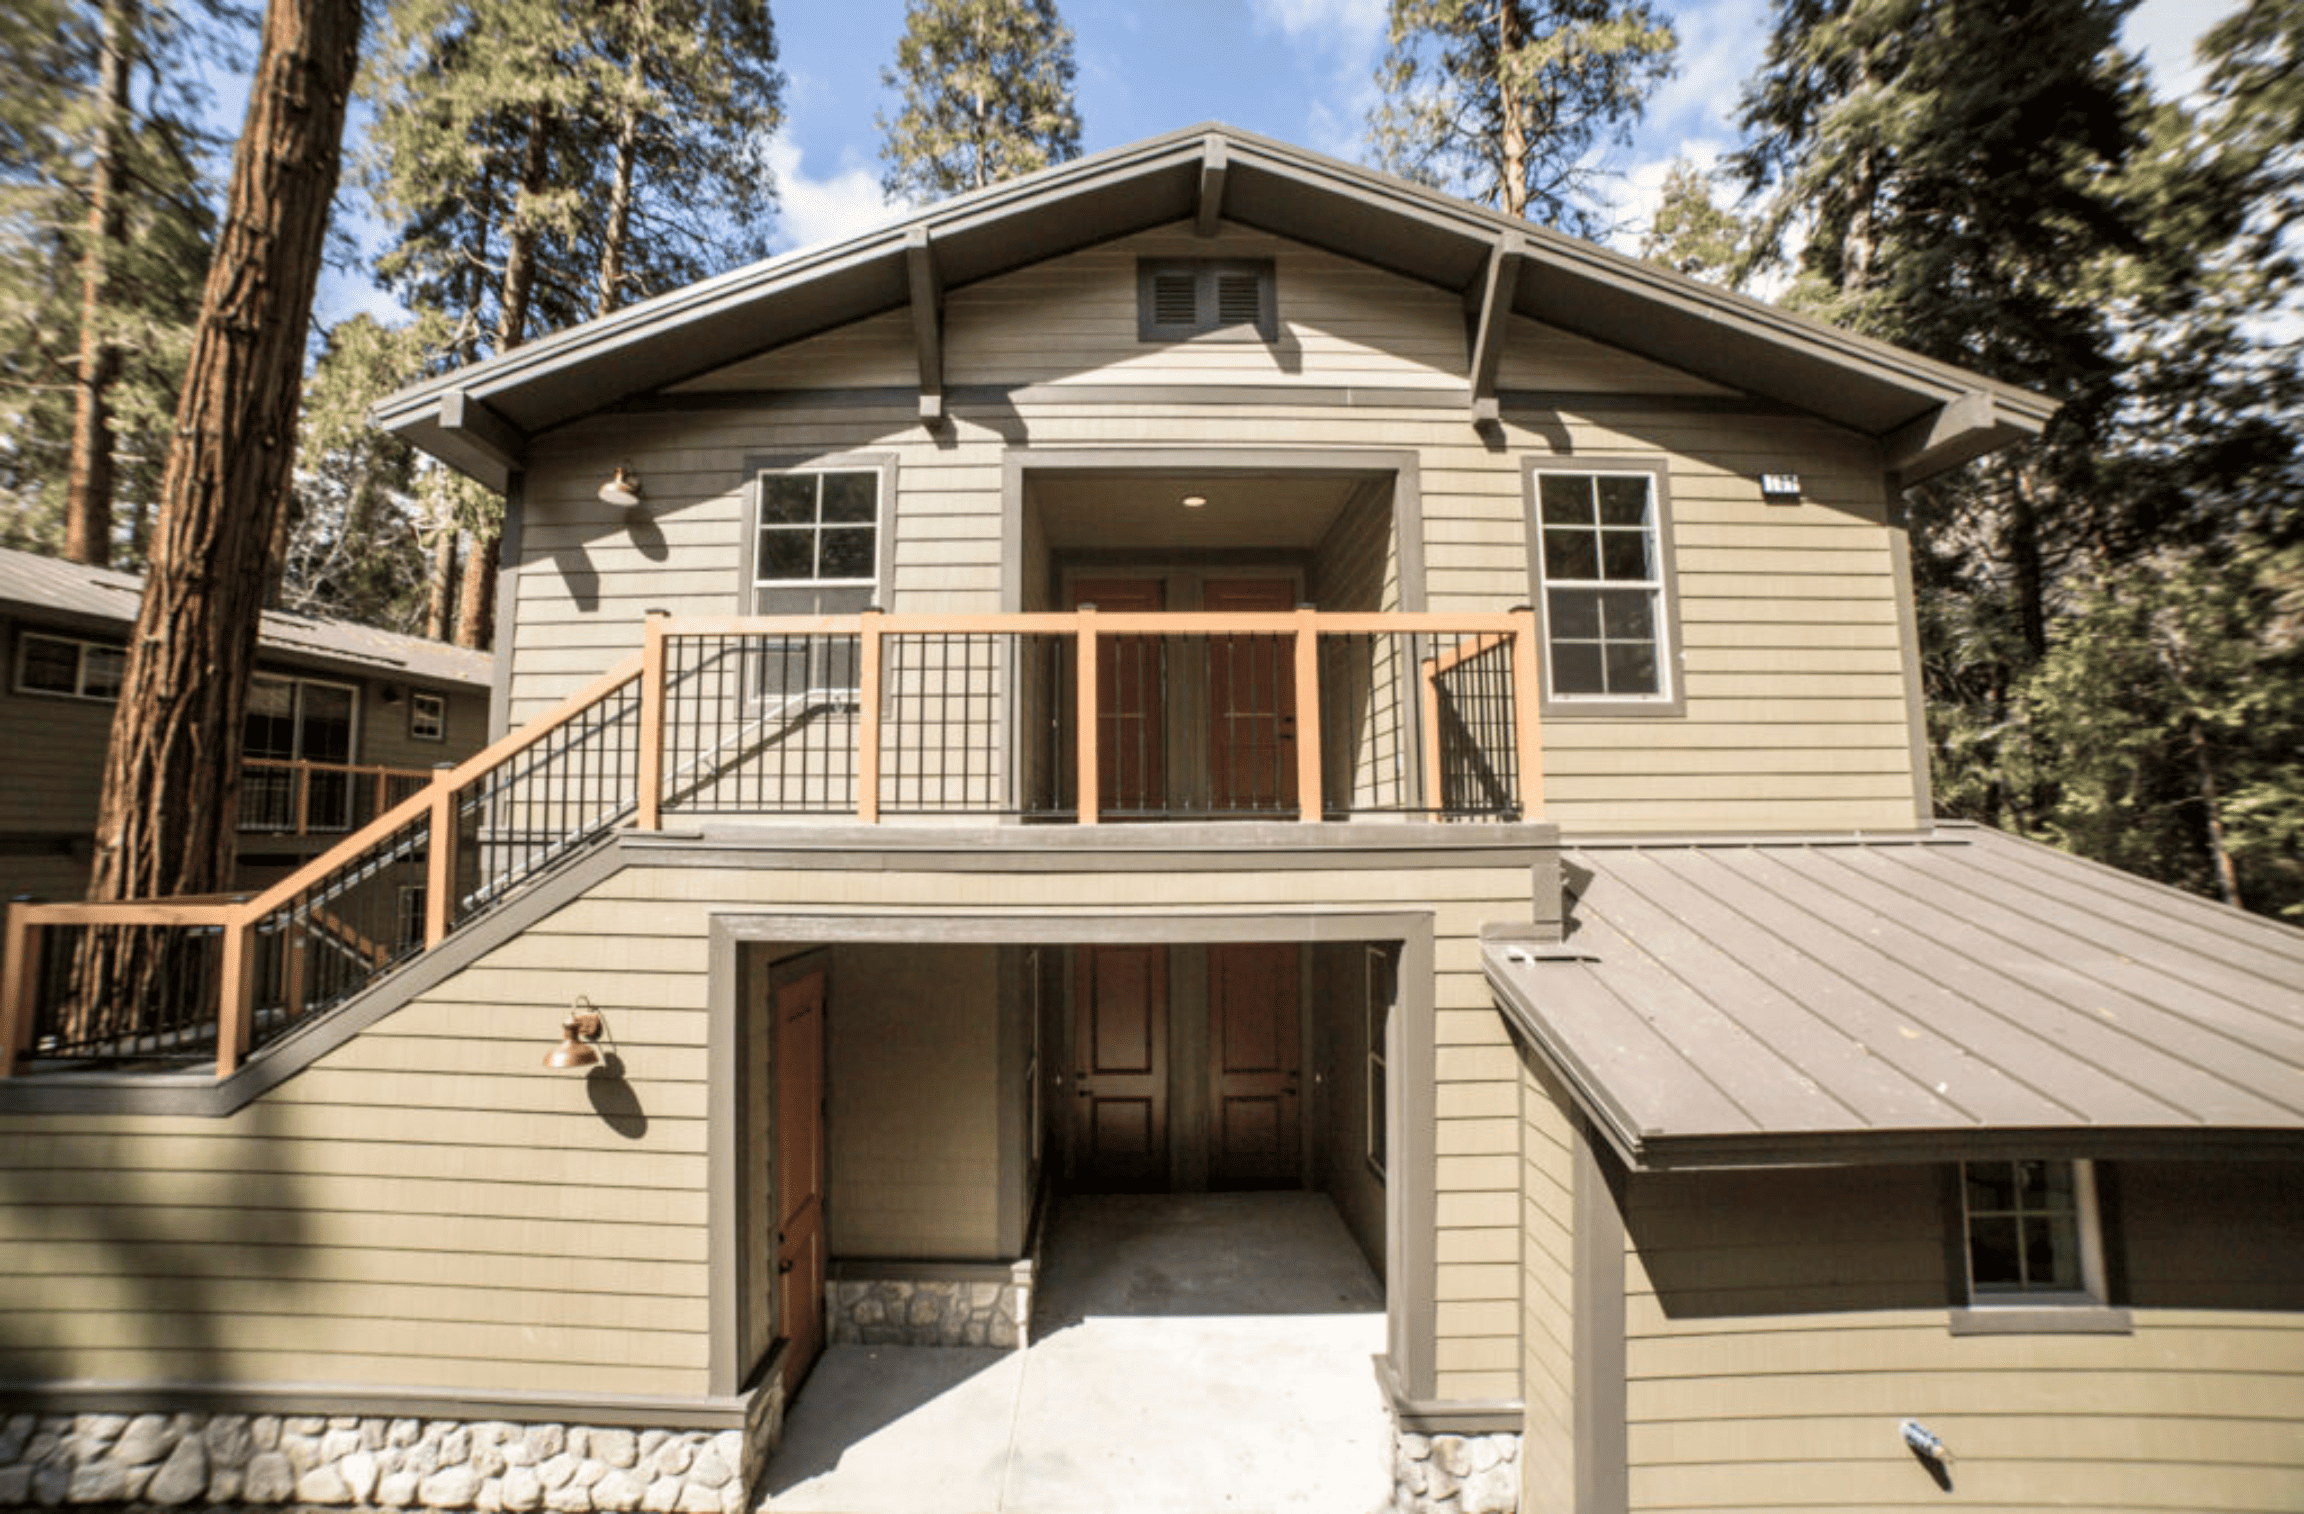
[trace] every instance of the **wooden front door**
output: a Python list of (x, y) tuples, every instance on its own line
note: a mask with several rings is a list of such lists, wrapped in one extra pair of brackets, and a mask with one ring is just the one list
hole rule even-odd
[(1216, 1187), (1294, 1186), (1302, 1179), (1301, 1076), (1302, 1046), (1298, 947), (1293, 944), (1213, 944), (1207, 948), (1210, 1049), (1209, 1182)]
[[(1262, 635), (1210, 639), (1209, 650), (1210, 770), (1213, 808), (1219, 811), (1268, 811), (1294, 808), (1298, 797), (1293, 645), (1286, 637)], [(1210, 579), (1204, 585), (1202, 598), (1205, 611), (1267, 613), (1295, 608), (1296, 586), (1288, 579)]]
[[(1156, 813), (1166, 806), (1164, 647), (1160, 637), (1099, 637), (1097, 657), (1097, 770), (1100, 813)], [(1074, 580), (1069, 593), (1072, 609), (1088, 603), (1104, 613), (1154, 613), (1164, 609), (1164, 585), (1155, 579), (1103, 578)]]
[(1075, 1126), (1071, 1148), (1074, 1186), (1085, 1191), (1159, 1191), (1168, 1182), (1168, 1048), (1166, 948), (1155, 946), (1086, 946), (1078, 952), (1074, 1037)]
[(787, 1398), (798, 1388), (822, 1349), (827, 1251), (824, 1200), (824, 1015), (827, 978), (821, 968), (773, 988), (776, 1097), (775, 1195), (777, 1216), (776, 1320), (788, 1346), (781, 1373)]

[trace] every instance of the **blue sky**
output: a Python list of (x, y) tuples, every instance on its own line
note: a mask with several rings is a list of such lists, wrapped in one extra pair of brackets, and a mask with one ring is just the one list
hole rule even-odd
[[(1211, 119), (1354, 160), (1361, 156), (1365, 114), (1377, 97), (1372, 75), (1384, 46), (1384, 0), (1058, 0), (1075, 38), (1084, 149), (1094, 151)], [(877, 112), (891, 108), (892, 95), (879, 81), (903, 27), (904, 0), (783, 0), (774, 8), (788, 80), (787, 122), (776, 156), (784, 204), (777, 246), (788, 249), (863, 228), (890, 213), (880, 204)], [(1635, 222), (1644, 214), (1671, 160), (1683, 154), (1705, 163), (1734, 144), (1731, 114), (1741, 86), (1759, 64), (1769, 9), (1767, 0), (1657, 0), (1681, 33), (1680, 70), (1654, 98), (1631, 146), (1609, 155), (1623, 214)], [(2184, 87), (2192, 38), (2233, 6), (2230, 0), (2147, 0), (2131, 18), (2126, 40), (2145, 51), (2163, 90)]]
[[(1058, 0), (1061, 13), (1074, 32), (1084, 149), (1092, 152), (1211, 119), (1356, 161), (1361, 156), (1365, 115), (1378, 96), (1372, 76), (1384, 47), (1385, 0)], [(787, 120), (772, 150), (782, 204), (772, 244), (779, 252), (859, 231), (894, 214), (881, 200), (878, 113), (893, 109), (893, 94), (880, 83), (904, 24), (905, 0), (772, 0), (787, 86)], [(1681, 33), (1679, 72), (1655, 95), (1631, 145), (1609, 153), (1613, 192), (1628, 228), (1637, 228), (1675, 156), (1707, 164), (1736, 141), (1731, 117), (1741, 86), (1760, 63), (1769, 0), (1657, 0)], [(2145, 0), (2131, 16), (2126, 41), (2144, 52), (2164, 94), (2188, 87), (2192, 38), (2234, 7), (2238, 0)], [(364, 308), (394, 319), (390, 298), (359, 279), (333, 273), (322, 287), (322, 319), (331, 320)]]

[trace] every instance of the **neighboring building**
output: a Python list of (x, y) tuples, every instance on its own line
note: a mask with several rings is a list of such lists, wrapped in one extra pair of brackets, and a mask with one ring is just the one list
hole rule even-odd
[[(16, 912), (0, 1080), (0, 1392), (50, 1412), (182, 1408), (235, 1446), (234, 1412), (371, 1416), (260, 1456), (264, 1491), (515, 1507), (510, 1424), (677, 1431), (663, 1457), (591, 1433), (589, 1499), (737, 1508), (823, 1339), (1010, 1342), (1029, 1329), (1035, 1203), (1051, 1188), (1311, 1187), (1327, 1193), (1384, 1284), (1402, 1507), (1483, 1508), (1571, 1509), (1886, 1507), (1956, 1495), (1974, 1504), (2273, 1509), (2304, 1503), (2304, 935), (1931, 814), (1901, 489), (2042, 428), (2047, 401), (1319, 155), (1208, 127), (1097, 155), (662, 297), (392, 397), (379, 423), (507, 495), (500, 629), (506, 743), (245, 907), (182, 907), (142, 928), (208, 953), (211, 1013), (158, 1039), (220, 1065), (161, 1078), (100, 1069), (108, 1045), (60, 966), (105, 926), (71, 911)], [(421, 940), (363, 957), (377, 878), (423, 879)], [(565, 1018), (612, 1054), (580, 1084), (538, 1065)], [(87, 1485), (123, 1486), (129, 1454), (95, 1445)], [(17, 1471), (59, 1479), (61, 1438)]]
[[(249, 704), (238, 828), (240, 883), (251, 888), (303, 863), (430, 779), (436, 765), (461, 761), (487, 742), (491, 668), (488, 655), (348, 623), (277, 610), (265, 612)], [(125, 647), (144, 585), (133, 575), (0, 548), (0, 652), (7, 660), (0, 709), (0, 897), (75, 901), (86, 893), (104, 761)]]
[[(430, 780), (434, 767), (461, 761), (486, 743), (492, 660), (487, 655), (345, 622), (276, 610), (265, 612), (244, 740), (239, 863), (241, 886), (255, 887), (310, 859)], [(126, 640), (138, 608), (143, 582), (134, 575), (0, 549), (0, 647), (7, 659), (7, 678), (0, 690), (0, 728), (10, 733), (0, 765), (0, 898), (80, 899), (87, 885), (104, 757)]]

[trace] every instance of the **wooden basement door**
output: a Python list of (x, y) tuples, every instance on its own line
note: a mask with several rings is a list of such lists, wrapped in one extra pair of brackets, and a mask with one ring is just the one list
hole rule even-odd
[(1079, 950), (1075, 1001), (1073, 1183), (1083, 1191), (1161, 1191), (1168, 1184), (1168, 1024), (1167, 949), (1160, 946), (1095, 946)]
[(776, 1114), (776, 1319), (788, 1346), (782, 1368), (783, 1387), (789, 1401), (823, 1349), (827, 1244), (824, 1203), (824, 1019), (827, 975), (820, 968), (774, 987)]
[(1301, 1087), (1302, 1042), (1299, 991), (1299, 951), (1293, 943), (1214, 944), (1208, 947), (1210, 1113), (1209, 1180), (1212, 1187), (1293, 1186), (1302, 1170)]

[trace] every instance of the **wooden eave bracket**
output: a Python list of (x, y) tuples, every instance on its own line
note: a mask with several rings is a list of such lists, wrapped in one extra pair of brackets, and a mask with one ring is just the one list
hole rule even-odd
[(1989, 391), (1971, 391), (1888, 433), (1882, 440), (1885, 465), (1896, 474), (1900, 483), (1909, 486), (2035, 434), (2039, 428), (2003, 411)]
[(1217, 234), (1221, 221), (1228, 167), (1228, 157), (1222, 138), (1210, 137), (1205, 140), (1201, 165), (1194, 223), (1194, 236), (1209, 239)]
[(941, 315), (944, 293), (928, 229), (915, 226), (906, 233), (905, 256), (919, 373), (919, 412), (922, 423), (934, 429), (945, 421)]
[(465, 390), (452, 390), (441, 396), (436, 413), (437, 442), (430, 450), (456, 468), (501, 490), (523, 462), (527, 438), (516, 427)]
[(1498, 378), (1508, 319), (1527, 254), (1524, 242), (1508, 233), (1499, 237), (1488, 257), (1483, 275), (1465, 294), (1468, 331), (1468, 383), (1471, 421), (1476, 428), (1500, 424)]

